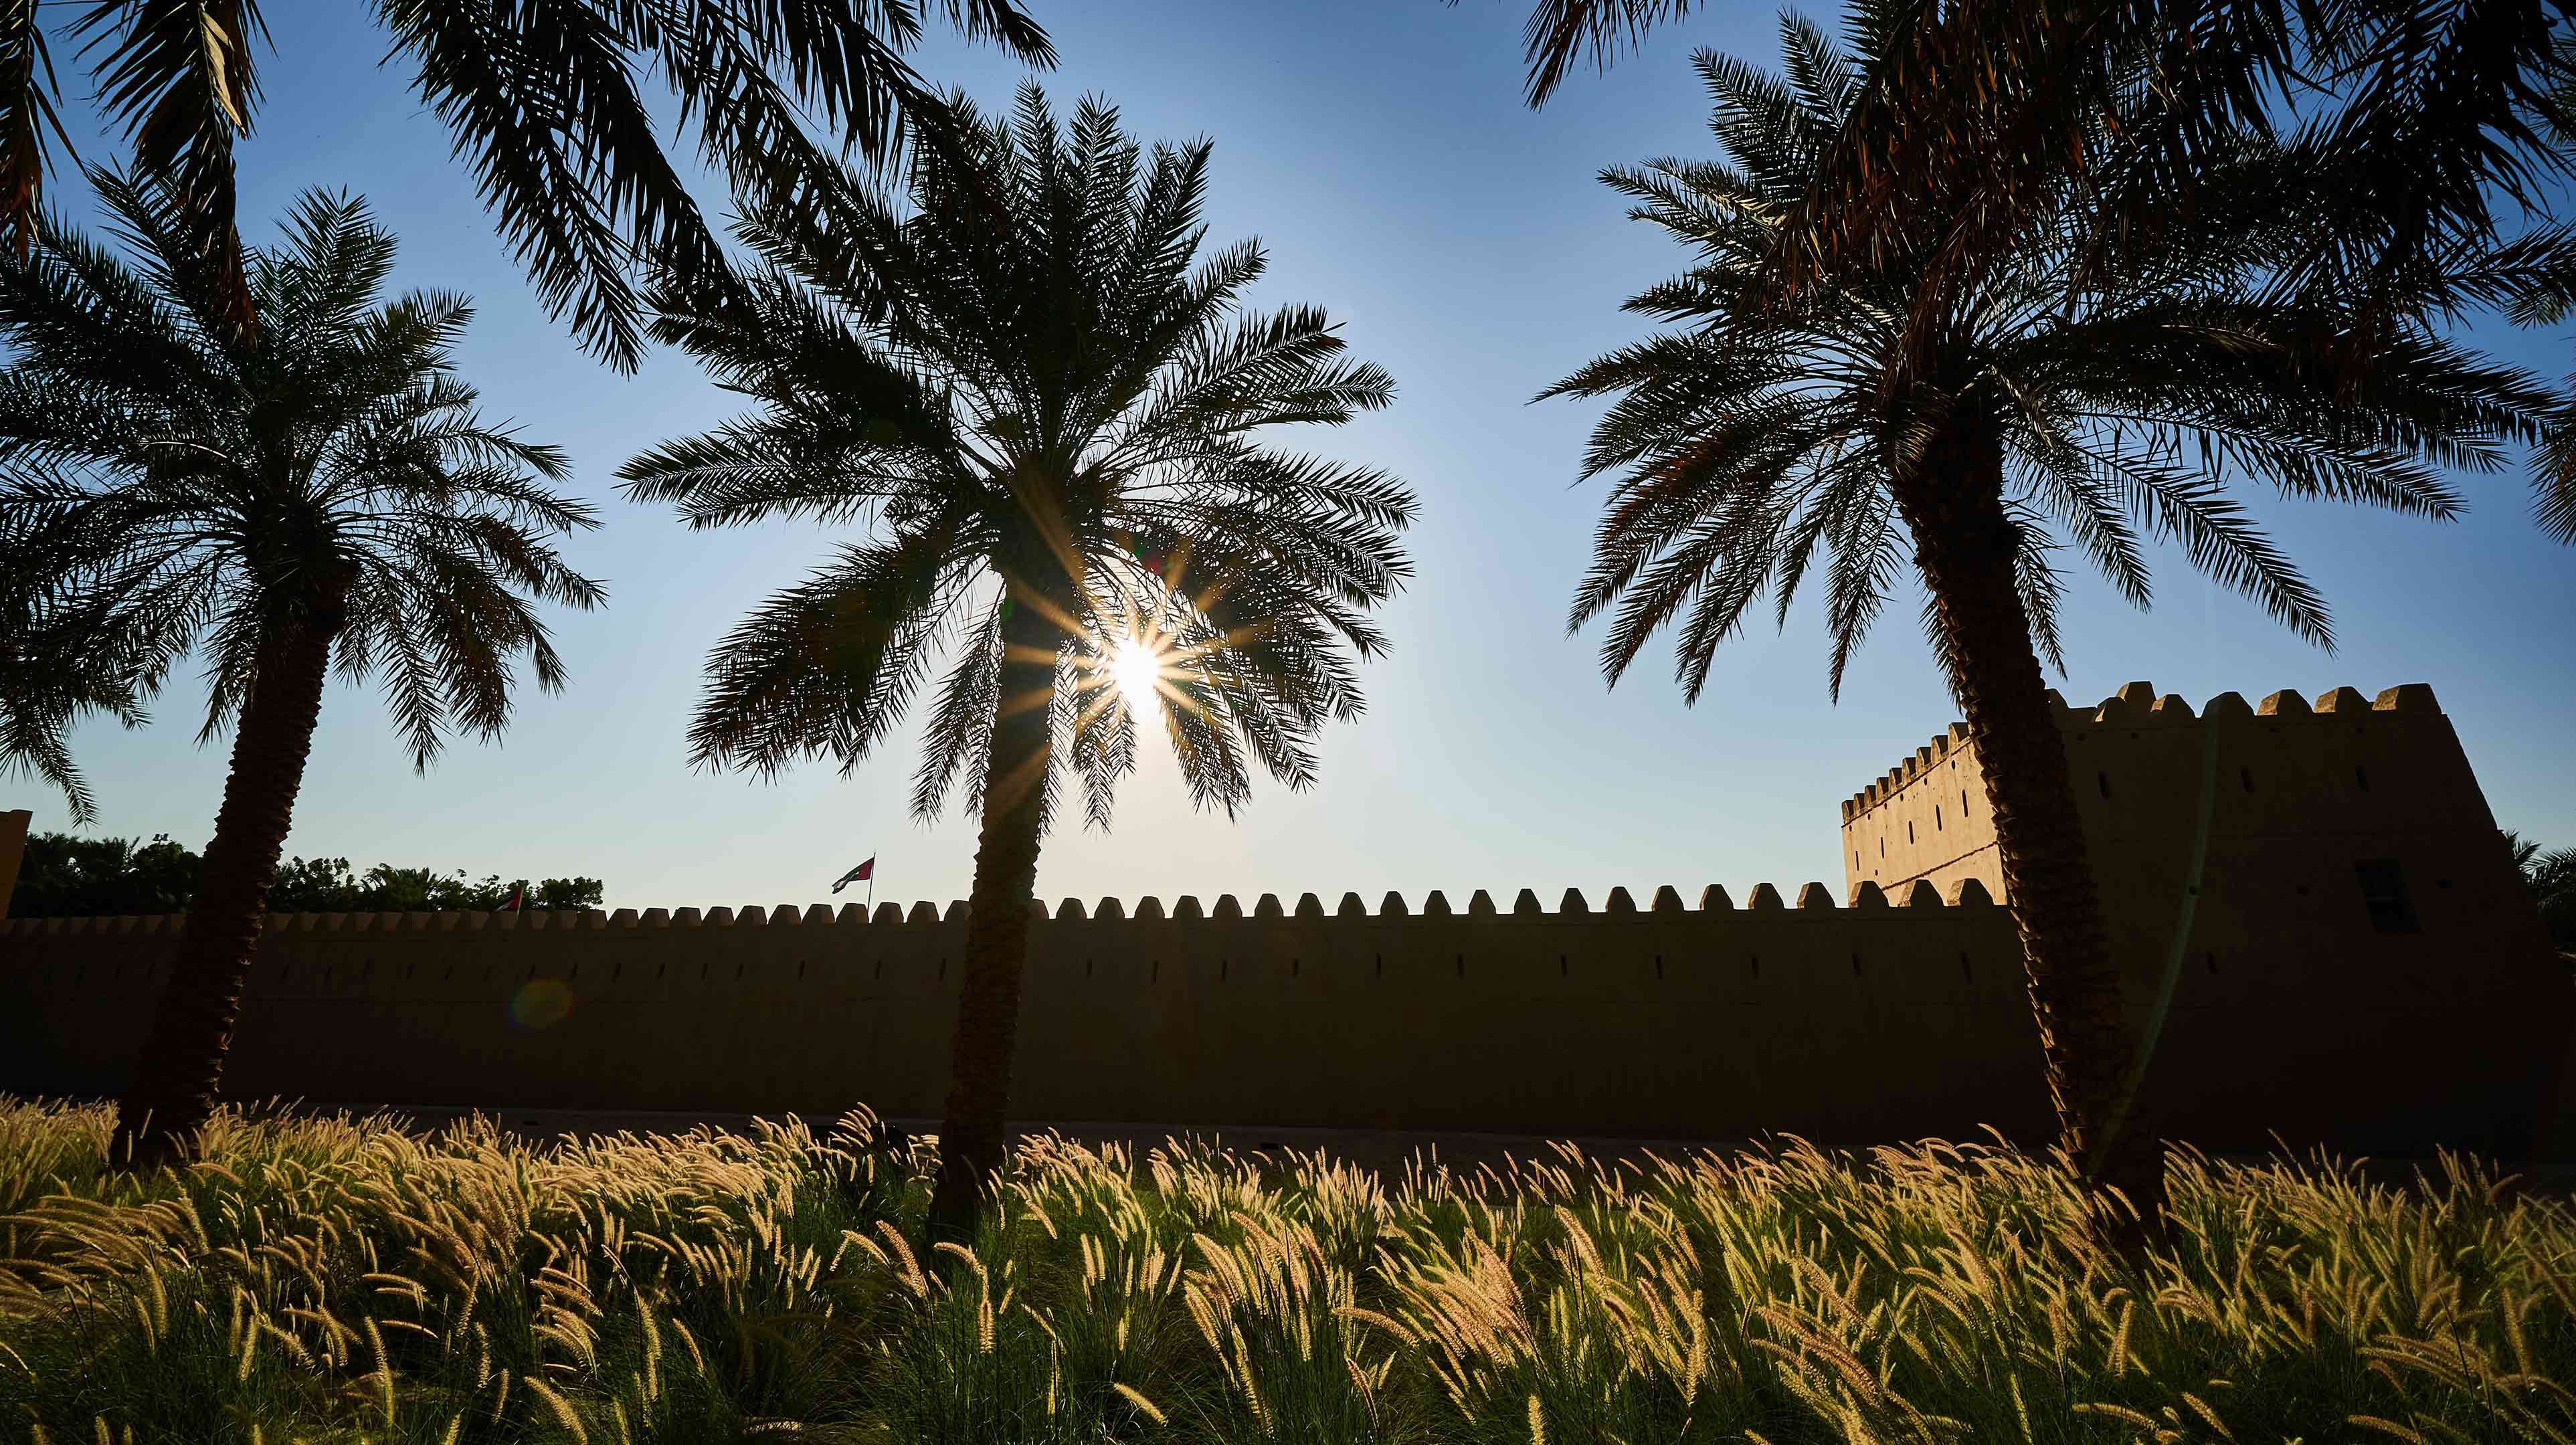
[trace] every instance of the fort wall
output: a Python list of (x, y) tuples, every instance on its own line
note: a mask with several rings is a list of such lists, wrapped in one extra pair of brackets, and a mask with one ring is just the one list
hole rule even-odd
[[(2030, 1138), (2046, 1132), (2035, 1036), (2022, 995), (2009, 918), (1973, 892), (1965, 905), (1838, 909), (1822, 884), (1795, 908), (1764, 886), (1740, 909), (1719, 890), (1697, 909), (1668, 889), (1643, 910), (1618, 893), (1597, 910), (1573, 895), (1549, 913), (1526, 891), (1507, 913), (1479, 897), (1459, 913), (1435, 895), (1419, 908), (1263, 898), (1254, 905), (1068, 903), (1033, 925), (1013, 1113), (1032, 1118), (1698, 1138), (1789, 1131), (1844, 1138), (1964, 1132), (1989, 1122)], [(966, 909), (881, 905), (875, 915), (793, 907), (570, 914), (276, 916), (254, 966), (226, 1085), (237, 1096), (532, 1107), (836, 1112), (862, 1100), (889, 1117), (936, 1116), (945, 1085)], [(171, 964), (177, 919), (19, 921), (5, 926), (5, 1086), (92, 1093), (118, 1086)]]
[[(1033, 923), (1012, 1113), (1021, 1119), (1732, 1140), (1783, 1132), (1850, 1144), (1995, 1129), (2018, 1142), (2044, 1143), (2051, 1125), (2014, 923), (1998, 892), (1973, 750), (1960, 732), (1846, 807), (1847, 902), (1822, 884), (1630, 896), (1491, 899), (1298, 899), (1065, 902)], [(2208, 739), (2216, 729), (2222, 796), (2182, 982), (2140, 1102), (2145, 1126), (2216, 1150), (2321, 1145), (2348, 1152), (2416, 1156), (2443, 1145), (2519, 1157), (2542, 1145), (2576, 996), (2542, 940), (2446, 721), (2424, 693), (2311, 709), (2138, 705), (2131, 691), (2067, 727), (2078, 779), (2109, 778), (2085, 810), (2141, 1029), (2182, 897)], [(966, 906), (877, 907), (276, 916), (260, 943), (225, 1081), (234, 1097), (478, 1107), (834, 1113), (861, 1102), (892, 1118), (935, 1117), (945, 1088)], [(120, 1087), (176, 950), (176, 917), (0, 923), (0, 1090), (100, 1094)], [(2381, 931), (2354, 878), (2354, 858), (2399, 860), (2414, 931)]]

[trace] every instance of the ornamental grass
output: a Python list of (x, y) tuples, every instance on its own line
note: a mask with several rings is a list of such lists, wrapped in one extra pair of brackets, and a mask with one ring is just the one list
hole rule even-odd
[(1140, 1152), (1046, 1136), (1025, 1143), (973, 1243), (924, 1243), (930, 1150), (884, 1147), (875, 1120), (529, 1142), (483, 1119), (428, 1132), (387, 1117), (220, 1114), (195, 1164), (138, 1178), (106, 1169), (110, 1108), (0, 1099), (0, 1440), (40, 1442), (705, 1442), (777, 1437), (854, 1442), (1421, 1442), (1425, 1445), (1716, 1442), (2576, 1441), (2576, 1214), (2465, 1158), (2395, 1186), (2326, 1159), (2240, 1163), (2171, 1155), (2169, 1226), (2144, 1255), (2105, 1251), (2082, 1194), (2053, 1163), (1991, 1144), (1928, 1142), (1842, 1154), (1792, 1140), (1755, 1150), (1612, 1163), (1569, 1149), (1468, 1171), (1425, 1158), (1384, 1176), (1312, 1153), (1237, 1153), (1187, 1140)]

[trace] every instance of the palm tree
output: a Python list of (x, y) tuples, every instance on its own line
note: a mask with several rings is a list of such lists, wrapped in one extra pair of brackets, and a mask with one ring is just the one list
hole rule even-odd
[[(369, 0), (394, 56), (409, 64), (412, 93), (450, 129), (456, 155), (471, 158), (480, 192), (544, 302), (593, 351), (627, 371), (640, 361), (644, 315), (631, 275), (637, 252), (701, 285), (725, 275), (723, 248), (664, 148), (642, 82), (658, 76), (696, 140), (699, 159), (742, 194), (780, 205), (830, 183), (836, 162), (803, 129), (808, 112), (837, 128), (840, 149), (877, 161), (889, 160), (939, 100), (906, 61), (933, 9), (970, 39), (997, 42), (1024, 64), (1052, 66), (1052, 43), (1014, 0), (563, 0), (541, 5), (469, 0)], [(256, 325), (235, 223), (234, 144), (250, 133), (259, 101), (256, 52), (272, 40), (257, 0), (83, 0), (75, 22), (106, 119), (127, 130), (137, 167), (167, 184), (190, 263), (207, 269), (228, 326)], [(41, 204), (51, 135), (65, 144), (54, 72), (38, 0), (0, 4), (0, 237), (24, 251)]]
[(943, 1230), (965, 1228), (1005, 1151), (1004, 1117), (1038, 851), (1068, 771), (1081, 779), (1090, 823), (1107, 826), (1114, 783), (1134, 767), (1139, 707), (1156, 714), (1197, 804), (1233, 812), (1247, 797), (1253, 763), (1294, 789), (1313, 782), (1320, 726), (1362, 710), (1354, 664), (1385, 644), (1367, 617), (1410, 573), (1395, 536), (1416, 510), (1407, 488), (1386, 473), (1262, 446), (1254, 434), (1285, 423), (1339, 423), (1392, 400), (1386, 372), (1342, 359), (1343, 343), (1317, 307), (1240, 315), (1237, 298), (1267, 264), (1249, 239), (1197, 260), (1210, 145), (1156, 146), (1147, 162), (1106, 103), (1087, 99), (1062, 130), (1040, 91), (1023, 89), (1011, 118), (986, 121), (961, 102), (956, 149), (917, 156), (904, 198), (855, 180), (817, 209), (755, 212), (742, 233), (769, 268), (695, 307), (672, 295), (656, 336), (696, 353), (723, 384), (759, 399), (759, 410), (704, 435), (662, 444), (625, 468), (631, 496), (672, 503), (699, 529), (791, 516), (867, 528), (828, 564), (763, 604), (716, 648), (690, 740), (697, 763), (772, 774), (802, 757), (829, 756), (851, 771), (902, 717), (936, 652), (963, 643), (938, 692), (912, 800), (918, 817), (936, 816), (961, 774), (981, 821), (935, 1214)]
[[(2199, 185), (2199, 204), (2109, 273), (2093, 265), (2089, 175), (2063, 167), (2057, 206), (2033, 209), (2018, 245), (1970, 278), (1923, 264), (1955, 234), (1949, 216), (1927, 212), (1875, 254), (1785, 298), (1768, 284), (1782, 231), (1812, 187), (1891, 36), (1886, 10), (1862, 7), (1850, 28), (1856, 56), (1795, 18), (1783, 22), (1786, 82), (1713, 53), (1698, 56), (1725, 159), (1608, 170), (1603, 179), (1698, 255), (1693, 269), (1628, 303), (1677, 327), (1591, 362), (1544, 395), (1618, 395), (1594, 431), (1583, 474), (1618, 474), (1570, 625), (1612, 614), (1601, 661), (1614, 684), (1656, 632), (1678, 623), (1679, 680), (1696, 701), (1717, 648), (1765, 595), (1785, 612), (1810, 573), (1821, 576), (1832, 640), (1831, 687), (1911, 566), (1927, 594), (1923, 623), (1982, 753), (2005, 879), (2021, 932), (2065, 1152), (2088, 1172), (2152, 1190), (2152, 1159), (2128, 1169), (2116, 1153), (2115, 1103), (2133, 1082), (2118, 985), (2041, 663), (2058, 664), (2056, 528), (2138, 606), (2151, 596), (2141, 536), (2178, 545), (2192, 563), (2312, 641), (2332, 645), (2325, 603), (2230, 495), (2231, 482), (2266, 481), (2288, 497), (2348, 500), (2441, 521), (2462, 507), (2436, 467), (2494, 470), (2508, 442), (2534, 435), (2551, 397), (2536, 377), (2483, 364), (2422, 324), (2361, 326), (2353, 298), (2325, 290), (2275, 296), (2267, 263), (2299, 245), (2317, 178), (2312, 154), (2250, 140)], [(2366, 365), (2350, 365), (2355, 338), (2367, 338)]]
[(209, 701), (202, 739), (234, 727), (231, 770), (176, 964), (121, 1109), (117, 1137), (138, 1162), (167, 1158), (209, 1111), (331, 668), (353, 682), (375, 675), (416, 765), (425, 769), (452, 727), (494, 737), (510, 715), (514, 654), (524, 654), (541, 687), (559, 688), (564, 673), (530, 598), (589, 609), (604, 593), (565, 564), (546, 538), (596, 524), (591, 508), (545, 489), (568, 471), (562, 454), (483, 421), (450, 356), (472, 313), (461, 296), (421, 291), (379, 304), (397, 247), (357, 199), (309, 192), (288, 216), (281, 244), (248, 253), (245, 277), (260, 325), (250, 332), (226, 324), (226, 294), (197, 260), (178, 201), (160, 183), (95, 174), (102, 200), (126, 239), (130, 263), (48, 214), (38, 219), (27, 256), (0, 254), (0, 337), (14, 358), (0, 378), (0, 535), (40, 565), (12, 575), (12, 608), (78, 618), (135, 660), (123, 683), (147, 698), (170, 663), (193, 652), (205, 658)]

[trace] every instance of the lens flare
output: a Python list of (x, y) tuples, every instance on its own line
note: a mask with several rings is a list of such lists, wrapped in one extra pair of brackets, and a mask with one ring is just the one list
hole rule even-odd
[(561, 979), (539, 978), (524, 983), (514, 994), (509, 1004), (509, 1011), (514, 1023), (523, 1029), (542, 1030), (562, 1021), (573, 1009), (574, 995), (569, 983)]

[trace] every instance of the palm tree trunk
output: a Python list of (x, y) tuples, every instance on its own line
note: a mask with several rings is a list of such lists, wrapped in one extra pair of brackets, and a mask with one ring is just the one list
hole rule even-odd
[(333, 642), (345, 623), (346, 579), (339, 579), (303, 613), (273, 626), (238, 721), (229, 777), (196, 892), (189, 907), (172, 977), (159, 1003), (121, 1105), (111, 1158), (145, 1170), (173, 1159), (210, 1116), (249, 969), (264, 926), (266, 898), (289, 827), (318, 717)]
[(930, 1214), (933, 1238), (969, 1239), (985, 1192), (1007, 1156), (1006, 1116), (1033, 894), (1044, 820), (1044, 802), (1052, 756), (1050, 716), (1054, 699), (1055, 657), (1063, 631), (1045, 607), (1015, 600), (1002, 622), (1004, 655), (983, 794), (979, 845), (969, 901), (959, 1011), (952, 1048), (952, 1079), (940, 1135), (940, 1169)]
[(1945, 434), (1932, 444), (1919, 469), (1897, 482), (1898, 501), (1953, 659), (1952, 686), (1979, 749), (2007, 895), (2014, 910), (2063, 1150), (2089, 1177), (2119, 1187), (2144, 1214), (2161, 1205), (2161, 1160), (2157, 1149), (2114, 1145), (2111, 1157), (2094, 1156), (2132, 1055), (2120, 989), (2054, 706), (2049, 700), (2027, 613), (2016, 586), (2017, 530), (2002, 505), (2002, 452), (1993, 432), (1972, 427)]

